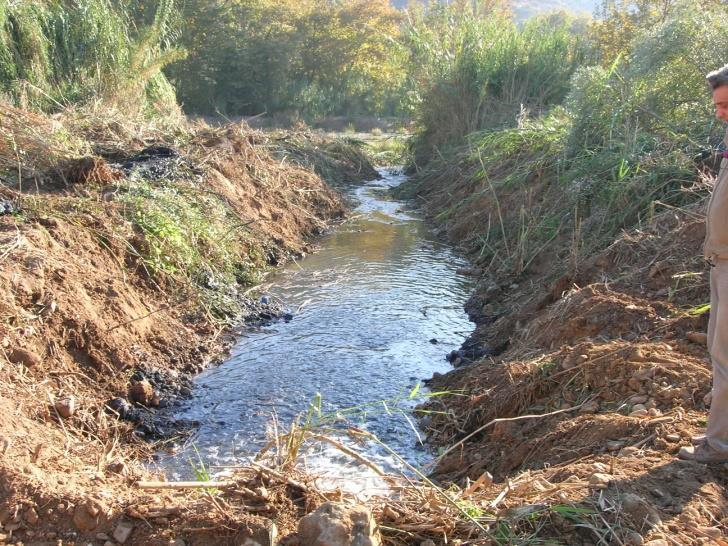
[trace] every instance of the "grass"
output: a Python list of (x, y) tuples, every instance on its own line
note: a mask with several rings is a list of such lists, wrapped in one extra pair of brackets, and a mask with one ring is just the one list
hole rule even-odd
[(408, 164), (411, 160), (410, 151), (406, 136), (400, 135), (376, 136), (373, 131), (372, 135), (376, 138), (367, 139), (366, 144), (369, 154), (376, 165), (388, 167), (404, 165)]
[(121, 189), (119, 202), (122, 206), (122, 214), (135, 225), (139, 233), (141, 243), (137, 249), (150, 272), (154, 275), (168, 276), (192, 288), (202, 296), (203, 302), (215, 318), (224, 319), (239, 314), (241, 302), (238, 287), (246, 287), (259, 282), (267, 267), (264, 258), (266, 251), (258, 240), (248, 232), (248, 227), (219, 196), (207, 193), (180, 179), (170, 182), (131, 178)]
[(0, 2), (0, 91), (17, 105), (26, 108), (57, 111), (68, 105), (93, 101), (101, 97), (110, 103), (122, 105), (126, 109), (169, 113), (177, 108), (174, 90), (161, 72), (164, 66), (183, 57), (183, 52), (168, 46), (175, 9), (174, 0), (158, 0), (153, 20), (148, 26), (137, 29), (132, 12), (105, 0), (88, 0), (75, 4), (39, 0), (31, 2)]

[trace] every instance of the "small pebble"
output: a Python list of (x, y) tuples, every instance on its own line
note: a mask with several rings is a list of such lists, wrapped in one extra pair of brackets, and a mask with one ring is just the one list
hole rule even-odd
[(70, 396), (65, 398), (57, 400), (55, 404), (55, 408), (58, 413), (62, 418), (66, 419), (71, 417), (75, 412), (76, 407), (75, 400), (74, 396)]
[(612, 479), (611, 475), (604, 473), (593, 473), (589, 480), (589, 484), (594, 487), (601, 488), (605, 488), (609, 483)]

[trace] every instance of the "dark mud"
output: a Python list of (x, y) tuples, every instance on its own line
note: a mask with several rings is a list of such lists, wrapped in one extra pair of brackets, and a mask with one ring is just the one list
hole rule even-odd
[[(194, 377), (208, 367), (219, 364), (225, 360), (237, 339), (246, 332), (269, 326), (279, 321), (290, 322), (294, 316), (280, 302), (273, 300), (270, 296), (264, 295), (258, 299), (252, 298), (245, 298), (242, 303), (243, 311), (238, 319), (239, 325), (223, 336), (222, 349), (213, 360), (204, 356), (205, 347), (201, 347), (198, 362), (181, 369), (138, 366), (131, 375), (127, 396), (110, 399), (105, 405), (108, 413), (135, 426), (134, 432), (139, 437), (151, 442), (176, 442), (192, 434), (200, 422), (176, 417), (177, 410), (182, 402), (191, 398)], [(136, 384), (146, 383), (151, 386), (150, 400), (136, 400), (133, 391)]]

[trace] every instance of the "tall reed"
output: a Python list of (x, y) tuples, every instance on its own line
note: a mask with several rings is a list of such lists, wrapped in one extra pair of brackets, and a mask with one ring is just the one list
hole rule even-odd
[(160, 69), (182, 54), (171, 46), (170, 39), (174, 37), (170, 24), (174, 11), (174, 0), (158, 0), (153, 21), (142, 29), (137, 29), (132, 18), (132, 5), (127, 2), (114, 4), (107, 0), (81, 0), (72, 3), (47, 0), (31, 0), (23, 3), (0, 0), (0, 92), (17, 105), (29, 108), (52, 110), (71, 104), (102, 98), (117, 104), (146, 108), (170, 108), (175, 102), (174, 92)]

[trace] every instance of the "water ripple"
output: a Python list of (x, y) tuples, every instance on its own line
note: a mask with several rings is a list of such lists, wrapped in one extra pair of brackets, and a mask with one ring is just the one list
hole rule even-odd
[[(356, 424), (369, 429), (415, 464), (427, 456), (417, 445), (417, 436), (404, 415), (385, 412), (381, 400), (390, 400), (407, 393), (422, 379), (449, 368), (444, 355), (457, 348), (472, 328), (462, 308), (472, 285), (455, 271), (465, 263), (448, 248), (436, 241), (416, 215), (406, 211), (404, 203), (388, 200), (383, 190), (401, 182), (404, 177), (391, 175), (356, 190), (355, 197), (359, 202), (352, 219), (322, 242), (322, 250), (274, 276), (272, 295), (297, 312), (291, 323), (280, 322), (259, 332), (244, 335), (227, 362), (198, 376), (193, 397), (184, 407), (180, 416), (202, 422), (194, 443), (208, 463), (226, 465), (238, 463), (264, 445), (273, 413), (283, 425), (288, 424), (320, 393), (325, 411), (335, 412), (358, 406), (371, 408), (355, 415)], [(163, 466), (178, 476), (190, 475), (187, 451), (162, 461)], [(333, 460), (330, 452), (323, 460)]]

